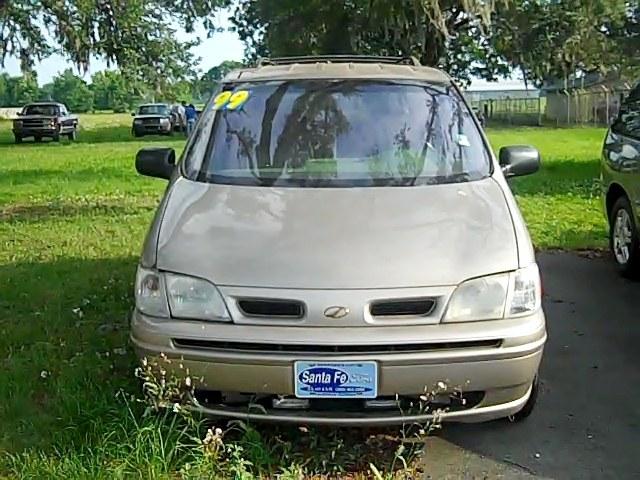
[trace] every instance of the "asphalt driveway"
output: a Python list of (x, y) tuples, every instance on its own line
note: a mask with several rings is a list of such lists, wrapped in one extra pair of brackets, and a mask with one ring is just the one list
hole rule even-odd
[(568, 253), (545, 253), (538, 256), (543, 276), (549, 337), (541, 370), (541, 393), (537, 409), (527, 421), (518, 425), (502, 421), (476, 425), (447, 425), (435, 446), (458, 454), (468, 465), (463, 471), (458, 464), (456, 476), (468, 478), (512, 478), (528, 472), (545, 477), (560, 479), (623, 479), (640, 478), (640, 284), (620, 279), (609, 259), (591, 259)]

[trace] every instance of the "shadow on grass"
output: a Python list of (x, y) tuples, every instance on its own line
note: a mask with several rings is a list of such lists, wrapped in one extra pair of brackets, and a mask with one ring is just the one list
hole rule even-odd
[(132, 291), (137, 258), (132, 257), (104, 259), (69, 258), (47, 263), (19, 263), (0, 266), (0, 397), (2, 401), (0, 408), (0, 450), (18, 451), (28, 446), (48, 447), (54, 444), (74, 443), (86, 438), (96, 420), (114, 409), (114, 394), (121, 389), (136, 391), (133, 378), (134, 358), (128, 348), (128, 317), (133, 306)]
[[(146, 471), (149, 461), (159, 461), (173, 473), (200, 452), (196, 445), (213, 421), (207, 418), (185, 436), (171, 437), (171, 415), (143, 417), (144, 406), (132, 400), (125, 402), (119, 392), (138, 397), (140, 387), (132, 373), (137, 363), (128, 344), (129, 314), (133, 306), (132, 285), (137, 261), (134, 256), (98, 259), (69, 258), (47, 263), (20, 263), (0, 266), (0, 367), (3, 373), (0, 377), (0, 451), (11, 453), (25, 452), (28, 457), (13, 457), (8, 468), (13, 472), (37, 471), (42, 475), (71, 463), (76, 468), (99, 468), (101, 473), (130, 460), (132, 471)], [(303, 464), (308, 472), (339, 475), (343, 472), (364, 472), (367, 479), (370, 462), (382, 468), (400, 468), (401, 462), (394, 457), (401, 442), (399, 428), (373, 429), (299, 428), (295, 426), (250, 425), (236, 423), (224, 441), (242, 447), (242, 454), (257, 475), (272, 478), (284, 467)], [(171, 454), (173, 448), (182, 449), (179, 456)], [(40, 454), (51, 455), (45, 463)], [(216, 426), (225, 427), (225, 422), (218, 420)], [(193, 442), (193, 447), (184, 446), (185, 441)]]
[(142, 199), (138, 198), (135, 203), (123, 204), (122, 200), (106, 201), (99, 200), (90, 203), (52, 202), (37, 204), (11, 204), (0, 208), (0, 220), (9, 223), (13, 222), (26, 223), (41, 222), (53, 219), (80, 217), (90, 218), (97, 215), (105, 215), (120, 216), (130, 214), (138, 214), (142, 211), (154, 210), (157, 206), (158, 200), (152, 197), (143, 197)]
[(161, 142), (186, 140), (185, 134), (178, 132), (174, 132), (169, 135), (146, 135), (142, 137), (136, 137), (132, 134), (130, 126), (109, 126), (105, 127), (100, 127), (89, 129), (81, 129), (78, 135), (78, 143), (89, 143), (93, 144), (107, 142)]
[(102, 181), (107, 181), (111, 178), (116, 178), (120, 179), (129, 177), (134, 178), (139, 177), (135, 169), (134, 161), (132, 158), (129, 172), (120, 166), (104, 166), (81, 169), (58, 170), (48, 169), (44, 170), (40, 169), (13, 169), (3, 175), (0, 175), (0, 186), (4, 186), (21, 185), (39, 183), (48, 183), (52, 181), (58, 182), (62, 181), (67, 182), (75, 182), (73, 181), (95, 183), (98, 178)]

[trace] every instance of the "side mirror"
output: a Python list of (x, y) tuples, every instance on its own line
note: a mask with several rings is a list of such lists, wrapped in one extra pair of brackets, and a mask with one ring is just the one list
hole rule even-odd
[(136, 113), (135, 112), (131, 112), (131, 116), (134, 117), (135, 117)]
[(17, 111), (19, 112), (16, 112), (16, 116), (22, 116), (22, 112), (21, 111)]
[(159, 178), (169, 179), (173, 173), (175, 166), (176, 158), (174, 149), (167, 147), (149, 147), (139, 150), (136, 156), (135, 165), (137, 172), (142, 175)]
[(540, 155), (537, 149), (531, 146), (523, 145), (502, 147), (499, 152), (499, 163), (506, 178), (532, 174), (539, 170), (541, 163)]

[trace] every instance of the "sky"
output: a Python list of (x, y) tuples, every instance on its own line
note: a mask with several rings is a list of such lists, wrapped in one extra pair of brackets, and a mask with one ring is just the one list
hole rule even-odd
[[(242, 61), (244, 54), (244, 46), (235, 32), (226, 31), (230, 25), (228, 19), (224, 18), (217, 23), (219, 27), (226, 30), (222, 32), (217, 32), (210, 38), (206, 38), (206, 32), (201, 26), (191, 35), (181, 30), (176, 34), (180, 40), (192, 40), (199, 37), (201, 44), (191, 50), (195, 57), (201, 57), (197, 67), (204, 72), (226, 60), (233, 60)], [(38, 78), (38, 83), (42, 85), (51, 82), (54, 76), (68, 68), (72, 68), (75, 73), (83, 77), (86, 81), (90, 81), (91, 75), (99, 71), (107, 69), (107, 64), (104, 60), (97, 58), (91, 59), (89, 71), (84, 75), (70, 62), (60, 55), (54, 55), (36, 64), (35, 68)], [(11, 75), (20, 75), (20, 64), (15, 58), (7, 58), (4, 70)]]
[[(217, 26), (225, 31), (213, 33), (212, 38), (206, 38), (206, 31), (201, 27), (191, 34), (179, 30), (177, 34), (180, 40), (192, 40), (197, 37), (202, 41), (198, 46), (193, 48), (192, 52), (195, 57), (200, 57), (198, 67), (201, 72), (205, 72), (225, 60), (231, 60), (242, 61), (244, 54), (244, 47), (237, 34), (228, 30), (230, 23), (224, 15), (219, 21)], [(109, 68), (104, 60), (97, 58), (92, 59), (89, 70), (86, 74), (79, 72), (75, 66), (60, 55), (54, 55), (36, 64), (35, 69), (37, 73), (39, 85), (43, 85), (52, 81), (53, 77), (68, 68), (72, 68), (76, 74), (81, 76), (89, 82), (92, 74)], [(524, 89), (524, 83), (520, 80), (514, 78), (492, 82), (477, 79), (473, 80), (469, 90), (501, 90)], [(20, 75), (19, 62), (12, 58), (7, 58), (4, 70), (11, 75)]]

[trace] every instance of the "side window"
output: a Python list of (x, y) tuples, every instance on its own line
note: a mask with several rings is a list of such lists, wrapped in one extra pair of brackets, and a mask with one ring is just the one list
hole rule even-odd
[(202, 166), (211, 135), (211, 130), (216, 116), (216, 112), (212, 110), (215, 94), (200, 114), (194, 131), (191, 135), (181, 157), (185, 176), (190, 179), (195, 179)]
[(62, 116), (66, 116), (68, 114), (66, 108), (67, 107), (61, 106), (59, 110), (59, 114)]
[(628, 136), (633, 138), (640, 139), (640, 85), (634, 89), (624, 101), (621, 106), (618, 118), (612, 126), (612, 130), (616, 133)]

